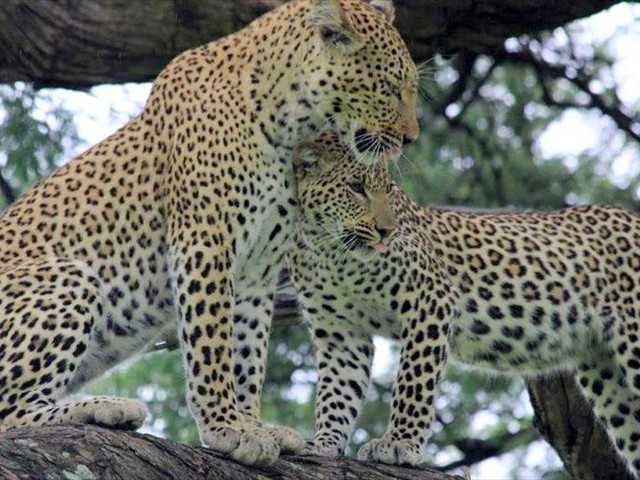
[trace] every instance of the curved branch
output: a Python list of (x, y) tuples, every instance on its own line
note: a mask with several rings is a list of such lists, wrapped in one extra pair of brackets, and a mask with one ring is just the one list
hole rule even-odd
[[(531, 66), (541, 80), (543, 98), (547, 104), (564, 108), (570, 107), (579, 108), (594, 108), (598, 110), (604, 115), (612, 119), (619, 129), (626, 133), (631, 138), (640, 144), (640, 117), (633, 117), (621, 111), (620, 104), (613, 105), (602, 95), (592, 91), (589, 85), (589, 77), (579, 69), (575, 75), (569, 73), (566, 66), (550, 64), (537, 57), (530, 49), (525, 47), (515, 51), (511, 51), (501, 48), (490, 53), (492, 57), (501, 61)], [(573, 102), (559, 101), (555, 99), (545, 82), (559, 79), (566, 80), (588, 96), (590, 102), (586, 104), (580, 104)]]
[(452, 462), (449, 464), (442, 466), (442, 470), (447, 471), (467, 465), (472, 465), (487, 459), (507, 453), (517, 448), (527, 445), (533, 441), (539, 439), (539, 434), (532, 426), (522, 429), (514, 433), (506, 433), (505, 435), (493, 437), (487, 440), (462, 439), (454, 445), (462, 452), (464, 456), (462, 460)]
[(467, 85), (472, 75), (473, 69), (479, 55), (466, 51), (462, 51), (454, 60), (452, 66), (455, 70), (458, 76), (457, 80), (453, 84), (449, 90), (439, 102), (432, 107), (435, 113), (439, 115), (445, 115), (446, 108), (451, 104), (459, 100), (463, 95), (467, 89)]

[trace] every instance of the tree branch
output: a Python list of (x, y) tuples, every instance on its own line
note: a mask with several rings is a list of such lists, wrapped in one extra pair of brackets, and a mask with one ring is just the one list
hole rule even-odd
[(532, 405), (534, 409), (534, 424), (543, 436), (559, 454), (567, 471), (572, 478), (587, 480), (632, 480), (633, 478), (626, 470), (610, 442), (604, 429), (595, 419), (593, 411), (580, 392), (578, 387), (570, 374), (566, 373), (561, 375), (541, 377), (527, 381)]
[[(258, 16), (286, 0), (156, 0), (116, 1), (70, 0), (54, 2), (47, 0), (5, 0), (0, 3), (0, 82), (30, 81), (41, 87), (84, 88), (103, 83), (139, 82), (151, 80), (172, 58), (185, 49), (211, 41), (240, 29)], [(546, 0), (458, 0), (431, 0), (423, 2), (396, 0), (398, 28), (403, 35), (415, 60), (421, 62), (438, 53), (452, 54), (462, 50), (479, 53), (500, 47), (506, 38), (558, 27), (578, 18), (586, 17), (616, 4), (620, 0), (575, 0), (569, 3)]]
[(7, 181), (0, 170), (0, 191), (5, 198), (6, 204), (7, 205), (11, 204), (16, 200), (17, 196), (13, 188)]
[(476, 80), (475, 84), (468, 94), (464, 96), (464, 100), (461, 106), (460, 110), (456, 116), (461, 118), (473, 103), (477, 100), (481, 99), (480, 92), (481, 88), (488, 82), (499, 63), (493, 62), (487, 70), (480, 78)]
[(207, 480), (333, 480), (338, 478), (366, 480), (463, 480), (462, 477), (446, 474), (422, 467), (414, 468), (396, 467), (344, 458), (302, 457), (282, 457), (274, 465), (267, 467), (248, 467), (234, 462), (206, 448), (187, 446), (149, 435), (132, 432), (117, 431), (86, 425), (76, 425), (14, 430), (0, 434), (0, 477), (9, 480), (44, 478), (51, 480), (87, 479), (114, 480), (198, 479)]
[(456, 70), (458, 77), (449, 90), (439, 102), (432, 107), (435, 113), (439, 115), (445, 115), (447, 107), (461, 98), (466, 91), (468, 82), (472, 76), (473, 68), (479, 55), (466, 51), (460, 53), (454, 60), (451, 67)]
[[(627, 115), (618, 107), (621, 105), (612, 105), (605, 97), (592, 91), (589, 86), (589, 76), (580, 70), (574, 74), (569, 72), (565, 65), (553, 65), (538, 58), (526, 45), (515, 51), (510, 51), (504, 48), (497, 49), (489, 54), (494, 58), (503, 61), (531, 66), (541, 80), (543, 98), (547, 104), (561, 107), (590, 108), (596, 108), (604, 115), (612, 119), (619, 129), (626, 133), (631, 138), (640, 144), (640, 118)], [(559, 79), (566, 80), (588, 96), (590, 102), (586, 104), (580, 104), (573, 102), (565, 102), (554, 99), (552, 94), (545, 82)]]
[(467, 465), (472, 465), (487, 459), (504, 454), (522, 446), (527, 445), (533, 441), (539, 439), (539, 433), (531, 426), (528, 428), (524, 428), (517, 432), (513, 433), (506, 433), (505, 435), (493, 437), (485, 441), (474, 439), (462, 439), (454, 444), (463, 454), (463, 460), (455, 461), (441, 467), (443, 471), (447, 471)]

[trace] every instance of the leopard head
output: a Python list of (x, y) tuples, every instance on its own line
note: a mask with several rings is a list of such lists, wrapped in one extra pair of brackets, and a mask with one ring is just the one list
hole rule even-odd
[(418, 74), (407, 48), (393, 24), (395, 13), (391, 0), (311, 0), (312, 6), (308, 14), (308, 22), (315, 33), (316, 51), (319, 57), (305, 77), (306, 87), (315, 93), (317, 101), (313, 108), (325, 117), (327, 126), (338, 133), (341, 139), (349, 148), (356, 159), (368, 164), (374, 163), (378, 160), (395, 158), (399, 155), (404, 144), (414, 141), (418, 135), (418, 124), (416, 116), (416, 106), (418, 86)]
[(337, 252), (347, 252), (364, 261), (376, 253), (385, 253), (395, 231), (395, 220), (389, 201), (392, 182), (386, 163), (379, 162), (369, 166), (352, 160), (353, 154), (347, 146), (341, 143), (335, 132), (325, 132), (314, 141), (301, 143), (294, 151), (294, 169), (296, 173), (298, 195), (305, 237), (316, 249)]

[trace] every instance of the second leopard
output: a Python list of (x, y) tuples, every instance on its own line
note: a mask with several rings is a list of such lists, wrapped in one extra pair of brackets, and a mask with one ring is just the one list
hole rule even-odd
[(327, 134), (314, 143), (301, 146), (296, 155), (299, 196), (303, 217), (290, 258), (291, 268), (313, 336), (319, 372), (316, 403), (316, 434), (306, 452), (324, 455), (343, 455), (370, 380), (374, 333), (401, 341), (400, 365), (393, 392), (390, 421), (385, 435), (362, 446), (358, 457), (393, 464), (417, 464), (423, 460), (422, 449), (428, 437), (434, 414), (434, 404), (448, 351), (458, 360), (490, 371), (537, 376), (563, 368), (574, 372), (584, 395), (592, 403), (621, 456), (636, 475), (640, 466), (640, 453), (637, 448), (640, 433), (640, 351), (637, 334), (640, 317), (640, 217), (613, 207), (579, 207), (541, 213), (470, 213), (417, 206), (392, 183), (386, 168), (370, 169), (353, 162), (336, 161), (351, 154), (335, 137)]

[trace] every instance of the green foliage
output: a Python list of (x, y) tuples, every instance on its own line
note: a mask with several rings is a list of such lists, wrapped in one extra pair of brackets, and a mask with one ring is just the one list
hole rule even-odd
[(34, 90), (29, 84), (16, 84), (12, 86), (0, 86), (0, 144), (3, 149), (0, 153), (1, 182), (6, 182), (8, 189), (3, 189), (6, 205), (26, 189), (60, 164), (64, 153), (74, 148), (79, 142), (72, 113), (53, 102), (50, 96)]
[[(558, 117), (559, 109), (545, 106), (533, 70), (519, 66), (506, 64), (492, 68), (492, 74), (480, 89), (477, 100), (465, 106), (463, 114), (450, 114), (451, 105), (443, 115), (429, 107), (446, 94), (450, 82), (438, 81), (439, 77), (449, 78), (444, 72), (448, 67), (443, 61), (438, 68), (440, 73), (435, 79), (424, 82), (425, 104), (421, 115), (422, 133), (418, 142), (408, 150), (397, 166), (396, 178), (413, 199), (422, 204), (455, 205), (480, 208), (550, 209), (574, 204), (603, 203), (632, 207), (636, 201), (635, 192), (640, 185), (640, 176), (636, 175), (629, 179), (624, 187), (617, 186), (608, 175), (612, 162), (616, 157), (609, 144), (603, 143), (597, 151), (581, 153), (577, 158), (544, 158), (537, 145), (537, 139)], [(489, 68), (479, 69), (475, 76), (483, 77)], [(618, 149), (618, 154), (631, 142), (625, 141)]]
[(263, 420), (269, 424), (280, 424), (289, 426), (298, 430), (307, 438), (311, 438), (313, 434), (313, 391), (317, 376), (315, 370), (315, 357), (305, 328), (300, 325), (274, 327), (270, 342), (267, 377), (263, 391), (262, 406)]

